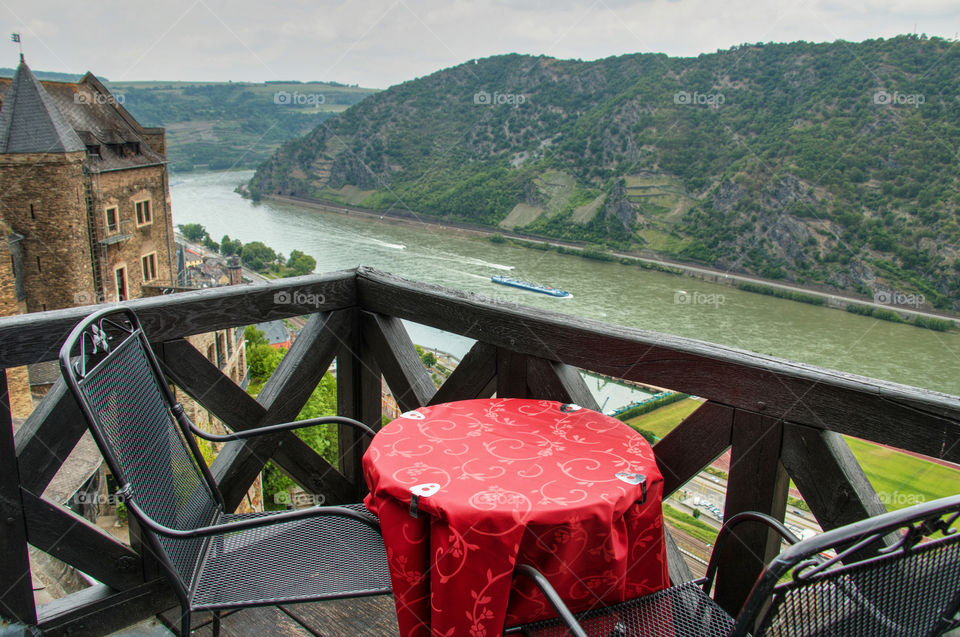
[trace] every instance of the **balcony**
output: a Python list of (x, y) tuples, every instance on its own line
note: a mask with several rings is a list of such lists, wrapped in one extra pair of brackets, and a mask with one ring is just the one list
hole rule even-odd
[[(168, 378), (223, 421), (242, 429), (293, 419), (330, 365), (336, 360), (339, 413), (378, 427), (381, 419), (381, 379), (387, 382), (402, 411), (445, 401), (492, 396), (537, 397), (597, 407), (577, 369), (705, 397), (705, 403), (653, 448), (665, 480), (664, 496), (677, 491), (728, 448), (732, 453), (724, 515), (759, 509), (783, 520), (791, 478), (822, 528), (831, 529), (885, 510), (842, 436), (847, 435), (960, 464), (960, 398), (682, 338), (491, 301), (463, 292), (414, 282), (367, 268), (260, 284), (218, 288), (132, 300)], [(127, 546), (68, 509), (41, 496), (86, 430), (75, 403), (60, 380), (13, 436), (0, 432), (0, 596), (0, 613), (49, 635), (107, 633), (176, 606), (174, 597), (148, 557), (141, 554), (135, 529)], [(334, 468), (292, 433), (224, 446), (211, 467), (229, 505), (237, 507), (269, 457), (308, 491), (324, 495), (328, 504), (356, 501), (364, 491), (358, 453), (350, 430), (340, 431), (340, 448), (349, 450)], [(225, 378), (219, 369), (185, 340), (186, 336), (295, 316), (309, 316), (304, 329), (256, 400)], [(265, 634), (264, 624), (278, 635), (290, 621), (321, 633), (341, 634), (345, 626), (357, 625), (356, 634), (393, 634), (392, 601), (387, 597), (303, 606), (240, 611), (233, 634)], [(92, 310), (88, 307), (0, 319), (0, 367), (7, 369), (54, 359), (71, 326)], [(436, 390), (405, 330), (402, 319), (474, 338), (476, 342), (443, 386)], [(28, 542), (103, 583), (47, 604), (36, 606), (27, 567)], [(731, 608), (744, 598), (765, 557), (777, 551), (779, 543), (760, 532), (722, 557), (735, 574), (720, 581), (718, 598)], [(680, 554), (669, 541), (671, 579), (692, 579)], [(6, 375), (0, 375), (0, 395), (6, 397)]]

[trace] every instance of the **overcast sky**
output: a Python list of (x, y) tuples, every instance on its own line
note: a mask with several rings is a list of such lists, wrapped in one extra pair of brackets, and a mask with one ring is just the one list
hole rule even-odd
[[(602, 0), (579, 2), (572, 0), (357, 0), (342, 2), (319, 0), (277, 2), (244, 0), (67, 1), (0, 0), (0, 18), (8, 32), (20, 32), (27, 61), (33, 69), (79, 73), (89, 70), (111, 80), (210, 80), (257, 81), (285, 79), (334, 81), (383, 88), (476, 58), (513, 52), (588, 60), (634, 52), (662, 52), (676, 56), (693, 56), (747, 42), (860, 40), (914, 32), (954, 39), (960, 29), (959, 0), (864, 0), (852, 3), (796, 0), (747, 2), (743, 0)], [(0, 66), (15, 66), (17, 49), (6, 35), (9, 48)]]

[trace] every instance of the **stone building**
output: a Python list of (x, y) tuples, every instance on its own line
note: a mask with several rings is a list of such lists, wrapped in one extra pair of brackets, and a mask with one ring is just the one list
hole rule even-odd
[(77, 83), (38, 81), (22, 58), (13, 79), (0, 79), (0, 217), (18, 238), (10, 243), (18, 298), (27, 313), (139, 297), (142, 285), (172, 285), (174, 281), (173, 242), (164, 128), (143, 128), (90, 72)]
[[(22, 58), (12, 79), (0, 79), (0, 316), (114, 302), (180, 290), (171, 208), (164, 128), (144, 128), (123, 108), (122, 97), (115, 96), (90, 72), (76, 82), (39, 81)], [(245, 343), (240, 329), (190, 336), (189, 341), (238, 385), (246, 375)], [(8, 371), (14, 417), (24, 419), (60, 374), (56, 360)], [(222, 427), (198, 404), (180, 392), (179, 399), (198, 425), (222, 432)], [(259, 481), (251, 490), (248, 511), (260, 505)], [(234, 274), (225, 268), (220, 283), (231, 283)]]

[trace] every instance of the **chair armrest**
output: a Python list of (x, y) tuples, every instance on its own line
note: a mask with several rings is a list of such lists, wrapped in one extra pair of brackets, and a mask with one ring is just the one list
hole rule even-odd
[(183, 539), (212, 536), (312, 517), (333, 515), (352, 518), (368, 525), (379, 533), (380, 529), (379, 521), (371, 515), (367, 515), (346, 507), (334, 506), (318, 507), (284, 512), (273, 515), (257, 517), (190, 529), (174, 529), (159, 523), (142, 510), (136, 502), (129, 483), (117, 493), (139, 520), (153, 532), (172, 538)]
[(197, 427), (186, 414), (178, 402), (171, 410), (183, 426), (187, 427), (196, 436), (215, 442), (224, 442), (247, 439), (258, 436), (322, 424), (338, 423), (348, 425), (358, 429), (363, 433), (373, 438), (376, 432), (362, 422), (342, 416), (327, 416), (254, 428), (223, 435), (212, 434)]
[(802, 541), (785, 527), (783, 523), (768, 515), (760, 512), (746, 511), (734, 515), (722, 525), (713, 549), (703, 584), (703, 589), (709, 596), (718, 565), (716, 560), (722, 546), (731, 535), (733, 528), (744, 522), (761, 522), (782, 536), (785, 541), (792, 545)]
[(516, 567), (517, 572), (530, 578), (541, 591), (567, 627), (573, 637), (588, 637), (574, 616), (570, 611), (562, 600), (560, 596), (552, 586), (544, 575), (531, 565), (521, 564)]

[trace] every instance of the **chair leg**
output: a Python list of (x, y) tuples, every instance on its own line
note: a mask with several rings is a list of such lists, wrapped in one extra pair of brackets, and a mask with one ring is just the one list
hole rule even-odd
[(212, 623), (213, 631), (213, 637), (220, 637), (221, 621), (221, 612), (218, 610), (213, 612), (213, 625)]
[(180, 637), (189, 637), (191, 633), (191, 612), (187, 609), (182, 609), (181, 620)]

